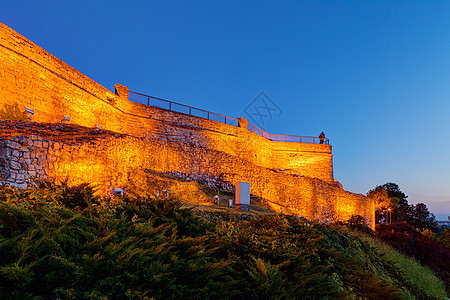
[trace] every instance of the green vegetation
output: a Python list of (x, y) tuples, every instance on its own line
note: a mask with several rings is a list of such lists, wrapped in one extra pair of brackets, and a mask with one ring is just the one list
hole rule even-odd
[(408, 196), (404, 193), (396, 183), (388, 182), (369, 191), (366, 196), (375, 201), (376, 210), (375, 215), (377, 224), (388, 223), (406, 222), (415, 228), (422, 230), (430, 230), (434, 232), (439, 231), (438, 224), (435, 218), (434, 214), (432, 214), (424, 203), (419, 203), (415, 205), (409, 204), (407, 200)]
[(30, 119), (26, 114), (25, 112), (21, 111), (17, 102), (16, 101), (13, 105), (5, 104), (4, 105), (2, 109), (0, 109), (0, 120), (5, 120), (24, 121), (29, 121)]
[(437, 234), (430, 234), (432, 238), (433, 238), (438, 242), (444, 247), (448, 250), (450, 250), (450, 227), (442, 227), (441, 231)]
[[(214, 217), (214, 222), (198, 217), (189, 209), (183, 209), (179, 203), (142, 196), (106, 199), (93, 196), (93, 190), (87, 185), (72, 187), (62, 184), (42, 183), (39, 189), (20, 190), (0, 185), (0, 287), (1, 299), (228, 299), (429, 299), (446, 299), (442, 283), (429, 270), (415, 263), (383, 245), (364, 235), (357, 235), (342, 227), (333, 228), (312, 223), (303, 218), (270, 214), (239, 221), (230, 213), (224, 213), (221, 218)], [(426, 274), (426, 279), (414, 279), (418, 273)]]
[(385, 259), (387, 263), (391, 264), (394, 270), (399, 273), (400, 277), (409, 290), (414, 291), (414, 295), (421, 295), (421, 298), (441, 298), (445, 299), (445, 288), (444, 283), (440, 280), (438, 280), (434, 273), (428, 267), (424, 267), (415, 260), (401, 254), (390, 246), (370, 236), (362, 234), (358, 234), (359, 238), (373, 248), (379, 255)]

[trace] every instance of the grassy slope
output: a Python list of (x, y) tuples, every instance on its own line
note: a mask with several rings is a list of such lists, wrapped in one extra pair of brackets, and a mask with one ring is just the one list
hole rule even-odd
[(356, 234), (360, 239), (375, 249), (377, 253), (383, 257), (386, 261), (388, 263), (392, 265), (396, 272), (398, 272), (404, 283), (409, 289), (414, 291), (417, 295), (424, 295), (431, 298), (439, 296), (443, 298), (445, 295), (445, 288), (444, 283), (435, 276), (431, 269), (425, 266), (423, 266), (415, 260), (401, 254), (390, 246), (376, 239), (366, 235)]
[[(64, 299), (136, 299), (149, 297), (169, 299), (189, 298), (320, 299), (445, 299), (443, 284), (427, 269), (407, 259), (388, 247), (366, 236), (357, 236), (344, 229), (327, 227), (289, 216), (256, 214), (242, 222), (242, 216), (229, 211), (209, 213), (203, 209), (202, 219), (194, 215), (192, 211), (170, 201), (153, 199), (148, 196), (108, 201), (93, 196), (90, 188), (48, 184), (39, 189), (20, 191), (14, 188), (0, 187), (0, 295), (5, 299), (59, 298)], [(414, 276), (425, 274), (420, 280)]]

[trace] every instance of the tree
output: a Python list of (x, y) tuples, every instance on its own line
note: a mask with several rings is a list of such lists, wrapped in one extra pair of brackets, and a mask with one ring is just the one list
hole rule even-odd
[[(408, 196), (404, 193), (396, 183), (389, 182), (387, 183), (376, 187), (365, 195), (375, 201), (375, 207), (376, 211), (375, 213), (376, 223), (385, 223), (389, 220), (390, 223), (405, 222), (418, 229), (429, 229), (433, 231), (437, 231), (437, 222), (434, 215), (430, 212), (424, 203), (419, 203), (414, 206), (409, 204), (407, 200)], [(389, 219), (387, 213), (390, 208), (390, 214)]]
[(392, 200), (389, 196), (386, 190), (386, 189), (381, 186), (377, 186), (373, 189), (368, 191), (366, 195), (369, 199), (373, 200), (375, 204), (375, 223), (379, 224), (380, 223), (385, 223), (387, 220), (385, 212), (388, 210), (386, 209), (393, 207)]
[(369, 191), (366, 196), (374, 200), (376, 209), (375, 215), (375, 219), (376, 223), (396, 222), (400, 222), (405, 220), (404, 216), (408, 213), (408, 202), (406, 199), (408, 196), (401, 191), (399, 187), (396, 183), (389, 182), (380, 186), (376, 186), (374, 189)]
[(416, 206), (411, 205), (411, 213), (408, 217), (407, 223), (418, 229), (429, 229), (436, 232), (438, 228), (438, 223), (434, 215), (428, 209), (424, 203), (419, 203), (415, 205)]
[(392, 212), (391, 211), (392, 218), (392, 222), (397, 222), (406, 221), (406, 215), (410, 214), (410, 210), (409, 205), (407, 199), (408, 196), (402, 191), (396, 183), (389, 182), (381, 186), (383, 188), (386, 190), (388, 195), (391, 199), (392, 207), (391, 206)]

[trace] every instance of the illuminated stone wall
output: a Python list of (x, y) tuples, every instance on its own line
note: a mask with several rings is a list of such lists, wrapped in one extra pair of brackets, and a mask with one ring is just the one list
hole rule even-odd
[(310, 219), (346, 220), (356, 214), (364, 215), (373, 224), (373, 207), (366, 197), (348, 192), (325, 181), (304, 176), (299, 176), (257, 166), (243, 159), (218, 151), (178, 142), (170, 142), (162, 140), (111, 135), (93, 140), (74, 143), (65, 143), (33, 135), (12, 137), (8, 140), (0, 140), (0, 174), (4, 182), (24, 187), (31, 176), (60, 180), (68, 179), (71, 184), (91, 182), (97, 185), (104, 191), (110, 192), (114, 188), (120, 188), (129, 191), (132, 185), (146, 185), (146, 169), (159, 172), (183, 174), (183, 178), (187, 178), (208, 183), (227, 182), (231, 186), (239, 181), (250, 182), (251, 194), (264, 198), (273, 209), (277, 211), (302, 215)]
[(331, 209), (340, 213), (342, 217), (355, 213), (362, 214), (372, 220), (371, 205), (362, 195), (356, 195), (338, 188), (333, 176), (331, 145), (274, 142), (250, 132), (245, 127), (238, 127), (144, 105), (128, 101), (128, 88), (116, 84), (116, 93), (113, 93), (1, 23), (0, 24), (0, 105), (18, 103), (22, 110), (25, 106), (34, 109), (33, 121), (44, 122), (59, 122), (65, 116), (70, 117), (70, 122), (90, 127), (99, 126), (105, 129), (132, 136), (124, 138), (111, 138), (91, 144), (73, 145), (44, 141), (40, 147), (39, 137), (31, 138), (33, 145), (21, 145), (21, 150), (31, 147), (28, 152), (41, 156), (27, 159), (26, 151), (16, 156), (18, 149), (13, 149), (9, 143), (3, 145), (3, 150), (9, 154), (0, 161), (3, 175), (19, 184), (33, 171), (42, 175), (57, 179), (67, 176), (74, 182), (89, 181), (107, 187), (125, 185), (136, 172), (146, 167), (161, 171), (178, 171), (197, 178), (203, 176), (222, 177), (233, 184), (238, 180), (250, 182), (252, 193), (265, 198), (281, 210), (312, 216), (313, 212), (317, 217)]
[(116, 95), (4, 25), (0, 23), (0, 55), (1, 59), (0, 78), (0, 103), (12, 104), (18, 103), (22, 110), (25, 106), (34, 109), (33, 120), (41, 122), (59, 122), (65, 116), (70, 117), (70, 122), (90, 127), (97, 125), (105, 129), (137, 136), (184, 142), (228, 153), (247, 160), (259, 166), (275, 169), (284, 169), (290, 173), (319, 178), (328, 182), (333, 182), (331, 146), (300, 143), (272, 142), (254, 134), (243, 128), (239, 128), (218, 122), (203, 119), (140, 104), (128, 101), (127, 88), (116, 84), (117, 91), (121, 96)]

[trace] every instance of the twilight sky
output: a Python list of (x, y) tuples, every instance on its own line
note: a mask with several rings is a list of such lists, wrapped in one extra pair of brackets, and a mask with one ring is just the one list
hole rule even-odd
[(450, 117), (450, 1), (152, 1), (15, 1), (3, 1), (0, 10), (0, 21), (112, 91), (116, 82), (125, 85), (132, 90), (235, 117), (244, 116), (254, 123), (244, 110), (263, 90), (283, 113), (264, 119), (263, 129), (271, 133), (316, 136), (323, 130), (333, 146), (335, 176), (347, 190), (364, 194), (370, 189), (390, 181), (398, 184), (407, 195), (410, 203), (424, 202), (438, 218), (445, 220), (450, 213)]

